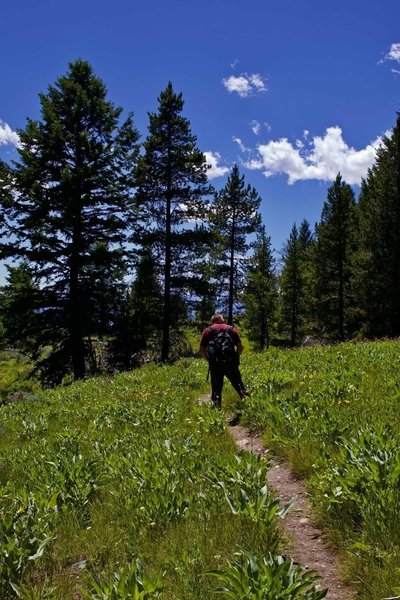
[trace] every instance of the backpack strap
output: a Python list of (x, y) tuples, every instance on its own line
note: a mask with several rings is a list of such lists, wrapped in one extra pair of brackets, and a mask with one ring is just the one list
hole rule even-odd
[(207, 334), (215, 334), (215, 338), (221, 331), (228, 331), (229, 334), (234, 328), (232, 325), (227, 325), (226, 329), (219, 331), (211, 325), (211, 326), (208, 327)]

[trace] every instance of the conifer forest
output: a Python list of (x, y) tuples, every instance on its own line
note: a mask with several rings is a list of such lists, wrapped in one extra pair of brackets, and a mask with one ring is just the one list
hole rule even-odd
[(78, 60), (40, 97), (41, 120), (28, 119), (25, 129), (20, 132), (19, 159), (12, 164), (0, 163), (1, 257), (8, 266), (7, 282), (1, 289), (1, 344), (30, 355), (44, 382), (57, 384), (70, 372), (76, 380), (99, 370), (104, 362), (112, 369), (126, 369), (150, 356), (166, 363), (185, 352), (184, 324), (206, 324), (214, 308), (225, 313), (228, 321), (241, 318), (255, 347), (262, 350), (270, 345), (299, 346), (306, 336), (329, 342), (400, 335), (400, 122), (398, 117), (390, 137), (384, 138), (373, 167), (366, 173), (358, 199), (339, 173), (321, 202), (321, 217), (319, 223), (294, 223), (283, 249), (273, 254), (267, 224), (263, 224), (260, 213), (261, 198), (235, 164), (223, 189), (216, 190), (207, 182), (207, 165), (184, 111), (184, 100), (170, 83), (159, 95), (157, 113), (149, 113), (148, 136), (141, 141), (132, 114), (126, 114), (107, 97), (106, 87), (86, 61)]

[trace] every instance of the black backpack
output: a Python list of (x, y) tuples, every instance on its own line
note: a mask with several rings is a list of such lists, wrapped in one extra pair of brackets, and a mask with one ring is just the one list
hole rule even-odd
[[(234, 328), (230, 325), (229, 327), (219, 332), (208, 342), (207, 351), (209, 362), (214, 365), (221, 365), (221, 366), (233, 364), (235, 361), (236, 354), (233, 340), (229, 332)], [(212, 332), (216, 332), (211, 326), (210, 331)]]

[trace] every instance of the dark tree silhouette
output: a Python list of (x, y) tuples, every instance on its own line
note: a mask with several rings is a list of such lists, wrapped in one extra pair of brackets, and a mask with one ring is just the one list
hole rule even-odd
[(197, 223), (204, 215), (206, 197), (213, 190), (207, 183), (207, 167), (204, 154), (199, 151), (196, 145), (196, 138), (191, 132), (189, 120), (181, 115), (184, 103), (181, 94), (175, 93), (170, 82), (167, 87), (160, 95), (158, 101), (159, 105), (157, 113), (149, 113), (149, 134), (144, 144), (144, 155), (140, 158), (137, 171), (137, 182), (138, 186), (137, 199), (144, 227), (140, 234), (140, 242), (144, 241), (151, 246), (161, 273), (163, 300), (163, 326), (161, 356), (163, 362), (168, 360), (170, 348), (170, 330), (175, 321), (174, 307), (182, 306), (182, 302), (195, 290), (200, 278), (196, 265), (208, 240), (204, 226)]
[(138, 137), (130, 116), (120, 127), (119, 120), (122, 110), (106, 99), (106, 89), (104, 83), (94, 75), (92, 67), (86, 61), (78, 60), (70, 64), (68, 72), (49, 87), (47, 94), (40, 94), (41, 121), (28, 120), (26, 128), (19, 132), (21, 142), (19, 162), (15, 166), (15, 195), (13, 203), (6, 207), (7, 233), (14, 235), (18, 243), (7, 244), (3, 239), (3, 256), (21, 256), (29, 261), (40, 284), (40, 311), (47, 316), (49, 336), (52, 352), (42, 367), (44, 376), (50, 379), (60, 379), (71, 363), (75, 380), (85, 376), (85, 339), (91, 328), (92, 287), (88, 283), (88, 273), (92, 273), (95, 245), (104, 242), (111, 271), (123, 260), (123, 250), (132, 202), (133, 172), (138, 151)]
[(275, 272), (274, 260), (271, 248), (271, 241), (270, 237), (266, 235), (264, 226), (262, 227), (253, 246), (254, 251), (247, 269), (247, 284), (244, 293), (245, 319), (246, 329), (250, 340), (254, 341), (256, 346), (259, 350), (263, 350), (269, 347), (272, 327), (274, 320), (277, 303), (278, 294), (277, 289), (277, 280)]
[(317, 236), (315, 250), (315, 257), (316, 281), (315, 293), (317, 300), (317, 316), (320, 326), (330, 338), (342, 340), (353, 332), (353, 318), (354, 302), (351, 289), (352, 263), (356, 240), (356, 212), (354, 194), (351, 187), (343, 181), (339, 173), (337, 177), (328, 190), (328, 195), (322, 210), (321, 220), (316, 229)]
[(249, 185), (245, 185), (244, 176), (240, 174), (237, 165), (235, 165), (223, 189), (216, 194), (210, 213), (210, 220), (216, 242), (214, 248), (212, 259), (216, 267), (215, 272), (215, 277), (220, 289), (220, 296), (228, 311), (228, 323), (232, 324), (234, 304), (238, 301), (246, 283), (244, 266), (246, 261), (246, 255), (250, 247), (248, 236), (258, 231), (261, 221), (259, 210), (261, 199), (256, 190)]

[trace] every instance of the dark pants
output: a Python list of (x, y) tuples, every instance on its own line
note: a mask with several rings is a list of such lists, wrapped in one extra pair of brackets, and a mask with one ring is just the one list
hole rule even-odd
[(234, 388), (241, 398), (245, 397), (247, 394), (245, 387), (242, 380), (238, 364), (228, 365), (210, 365), (210, 371), (212, 391), (212, 401), (219, 409), (221, 406), (222, 391), (225, 376), (229, 380)]

